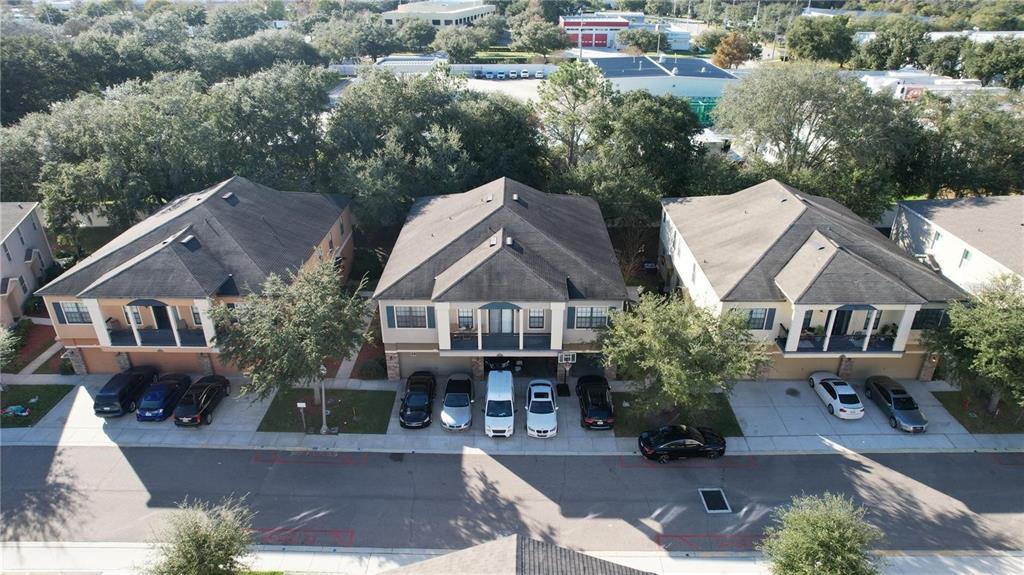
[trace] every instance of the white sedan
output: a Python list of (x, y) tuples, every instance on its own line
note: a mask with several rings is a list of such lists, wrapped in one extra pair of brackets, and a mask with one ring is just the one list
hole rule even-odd
[(809, 379), (809, 384), (816, 392), (819, 397), (825, 404), (829, 413), (841, 419), (861, 419), (865, 413), (863, 404), (853, 387), (833, 373), (820, 371), (812, 373)]
[(532, 380), (529, 385), (527, 400), (527, 406), (526, 429), (529, 436), (539, 438), (547, 438), (554, 437), (557, 433), (557, 407), (555, 403), (554, 389), (550, 381), (544, 380)]

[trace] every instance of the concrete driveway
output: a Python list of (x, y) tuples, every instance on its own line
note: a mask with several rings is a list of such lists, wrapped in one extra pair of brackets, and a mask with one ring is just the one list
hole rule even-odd
[(771, 380), (766, 382), (741, 381), (733, 389), (729, 399), (749, 446), (755, 450), (766, 446), (766, 438), (771, 438), (777, 449), (783, 444), (794, 449), (808, 449), (827, 441), (850, 447), (897, 447), (905, 443), (907, 447), (944, 448), (959, 446), (957, 440), (968, 441), (969, 433), (942, 406), (932, 394), (931, 390), (949, 390), (949, 386), (944, 382), (900, 381), (902, 385), (918, 402), (929, 421), (928, 433), (914, 435), (892, 429), (885, 414), (865, 396), (863, 382), (851, 381), (865, 405), (865, 416), (858, 420), (842, 420), (829, 414), (824, 404), (804, 380)]

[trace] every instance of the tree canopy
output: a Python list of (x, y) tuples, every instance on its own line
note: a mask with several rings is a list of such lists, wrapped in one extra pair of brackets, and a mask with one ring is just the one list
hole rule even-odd
[(242, 386), (242, 392), (263, 400), (277, 390), (316, 383), (322, 377), (321, 368), (328, 359), (341, 361), (352, 357), (368, 339), (366, 328), (369, 310), (368, 302), (357, 293), (362, 289), (363, 283), (350, 294), (345, 291), (331, 261), (327, 260), (303, 269), (286, 279), (272, 274), (265, 280), (259, 292), (248, 295), (236, 306), (218, 302), (210, 311), (217, 330), (216, 341), (223, 357), (243, 371), (249, 380)]
[(202, 502), (185, 500), (179, 504), (177, 512), (170, 515), (167, 524), (155, 535), (153, 543), (156, 548), (157, 558), (144, 572), (150, 575), (234, 575), (244, 571), (247, 556), (251, 553), (253, 519), (255, 513), (248, 508), (242, 499), (228, 498), (215, 505)]
[(866, 510), (844, 496), (827, 492), (820, 495), (807, 495), (794, 497), (789, 505), (773, 510), (773, 524), (765, 530), (765, 536), (759, 546), (769, 562), (772, 573), (779, 575), (875, 575), (879, 573), (879, 563), (870, 553), (870, 548), (882, 539), (883, 533), (865, 520)]
[(723, 37), (718, 43), (711, 60), (714, 65), (727, 69), (739, 67), (744, 62), (754, 57), (759, 52), (751, 42), (744, 36), (735, 32), (730, 32)]
[(735, 380), (752, 376), (768, 361), (767, 346), (755, 340), (747, 326), (746, 318), (737, 313), (729, 312), (718, 315), (713, 311), (697, 305), (685, 295), (664, 296), (645, 292), (629, 312), (613, 312), (609, 327), (600, 335), (601, 348), (606, 365), (613, 365), (642, 379), (634, 384), (640, 400), (648, 409), (665, 409), (678, 408), (686, 412), (701, 411), (708, 406), (711, 394), (723, 389), (729, 391)]
[(849, 19), (841, 16), (832, 18), (811, 18), (803, 17), (795, 19), (786, 31), (786, 45), (790, 54), (799, 59), (831, 61), (841, 65), (850, 59), (853, 53), (853, 31), (849, 26)]

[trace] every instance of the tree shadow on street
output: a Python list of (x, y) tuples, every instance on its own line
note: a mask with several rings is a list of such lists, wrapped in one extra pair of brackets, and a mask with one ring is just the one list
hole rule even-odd
[[(2, 496), (0, 536), (6, 541), (39, 541), (59, 539), (65, 532), (67, 524), (76, 516), (86, 495), (80, 488), (77, 476), (63, 461), (61, 451), (54, 449), (33, 451), (28, 458), (25, 450), (4, 449), (2, 455), (2, 466), (4, 470), (4, 482)], [(43, 488), (30, 487), (41, 483)]]

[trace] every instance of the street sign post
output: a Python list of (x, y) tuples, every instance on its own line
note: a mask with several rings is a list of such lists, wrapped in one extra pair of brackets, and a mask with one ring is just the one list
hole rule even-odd
[(306, 409), (306, 402), (297, 402), (296, 405), (300, 412), (300, 415), (302, 422), (303, 431), (305, 432), (306, 428), (306, 422), (304, 412), (305, 407)]

